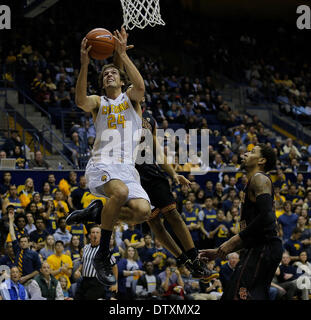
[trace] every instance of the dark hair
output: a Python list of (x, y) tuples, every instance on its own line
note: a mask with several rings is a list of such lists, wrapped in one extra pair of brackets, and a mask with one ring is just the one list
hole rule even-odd
[(38, 220), (41, 220), (45, 225), (45, 220), (42, 216), (38, 216), (35, 220), (35, 222), (36, 224)]
[(113, 68), (117, 69), (120, 75), (120, 80), (123, 81), (125, 86), (127, 86), (129, 83), (128, 77), (127, 77), (126, 73), (117, 66), (113, 64), (107, 64), (105, 65), (104, 65), (100, 74), (98, 80), (99, 89), (102, 90), (103, 88), (103, 77), (105, 70), (109, 68)]
[(89, 228), (89, 234), (93, 228), (100, 228), (101, 229), (100, 225), (93, 223), (95, 224), (91, 224), (91, 226)]
[(264, 171), (266, 172), (270, 171), (275, 168), (276, 164), (276, 154), (273, 149), (272, 147), (266, 145), (266, 144), (261, 143), (257, 145), (260, 147), (260, 150), (262, 157), (266, 159), (266, 162), (264, 167)]
[(19, 242), (22, 240), (20, 239), (27, 238), (28, 242), (29, 242), (30, 239), (28, 235), (21, 235), (19, 239), (18, 238), (18, 242)]
[(62, 220), (66, 221), (66, 218), (64, 217), (60, 217), (58, 220), (58, 226)]
[(292, 234), (295, 234), (302, 233), (301, 229), (300, 229), (297, 227), (295, 227), (292, 232)]
[(64, 247), (64, 242), (62, 240), (58, 240), (55, 242), (55, 246), (59, 243), (61, 243)]

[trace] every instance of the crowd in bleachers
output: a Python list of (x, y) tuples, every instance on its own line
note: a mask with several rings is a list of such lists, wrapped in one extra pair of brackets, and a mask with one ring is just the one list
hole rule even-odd
[[(5, 172), (1, 185), (1, 196), (2, 206), (0, 222), (1, 248), (0, 265), (14, 266), (19, 255), (13, 250), (14, 236), (18, 239), (28, 234), (30, 248), (36, 258), (31, 266), (22, 270), (21, 284), (25, 283), (30, 297), (36, 285), (30, 273), (41, 269), (40, 274), (50, 274), (62, 283), (64, 294), (59, 293), (58, 299), (72, 299), (81, 277), (80, 266), (84, 245), (89, 242), (88, 236), (93, 224), (66, 226), (65, 218), (72, 210), (84, 208), (97, 197), (92, 196), (86, 186), (86, 178), (82, 175), (78, 180), (75, 171), (59, 181), (55, 181), (55, 176), (51, 172), (41, 188), (29, 177), (23, 185), (15, 185), (10, 173)], [(220, 298), (222, 289), (239, 258), (238, 252), (229, 256), (229, 261), (217, 259), (209, 264), (210, 269), (220, 272), (220, 278), (209, 282), (193, 279), (185, 267), (177, 268), (175, 258), (161, 246), (159, 239), (154, 238), (147, 224), (137, 225), (130, 225), (120, 222), (115, 228), (111, 242), (111, 249), (116, 260), (119, 271), (119, 299), (210, 299), (215, 300)], [(296, 280), (300, 275), (301, 265), (305, 268), (309, 268), (311, 259), (311, 177), (306, 182), (300, 172), (295, 179), (287, 177), (280, 168), (276, 173), (271, 175), (275, 192), (275, 205), (279, 228), (279, 236), (283, 239), (284, 251), (283, 262), (270, 290), (271, 299), (291, 299), (295, 296), (302, 299), (308, 299), (308, 295), (297, 288)], [(218, 183), (208, 179), (203, 187), (195, 181), (195, 176), (187, 175), (193, 183), (190, 188), (176, 185), (170, 180), (177, 206), (189, 230), (197, 248), (216, 247), (240, 231), (240, 198), (247, 181), (246, 174), (238, 173), (223, 174)], [(155, 276), (157, 285), (152, 292), (148, 292), (146, 275)], [(126, 274), (127, 259), (135, 262), (134, 275)], [(180, 289), (178, 293), (164, 283), (168, 276)], [(284, 277), (284, 273), (292, 274), (291, 280)], [(61, 261), (66, 261), (64, 269), (59, 265)], [(10, 218), (14, 231), (10, 230)]]

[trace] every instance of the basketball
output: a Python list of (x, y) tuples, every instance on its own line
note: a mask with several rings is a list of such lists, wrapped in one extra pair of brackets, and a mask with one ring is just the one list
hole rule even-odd
[(92, 30), (86, 35), (87, 41), (87, 47), (91, 45), (92, 47), (89, 53), (92, 58), (98, 60), (103, 60), (111, 56), (112, 56), (115, 46), (115, 40), (113, 37), (112, 33), (106, 29), (102, 28), (97, 28)]

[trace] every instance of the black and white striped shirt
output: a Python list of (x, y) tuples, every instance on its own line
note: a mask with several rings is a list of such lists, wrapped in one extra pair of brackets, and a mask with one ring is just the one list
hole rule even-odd
[[(95, 256), (99, 248), (99, 245), (95, 246), (91, 246), (91, 244), (86, 244), (83, 249), (82, 266), (82, 277), (96, 277), (96, 271), (92, 263)], [(116, 264), (116, 260), (114, 256), (111, 256), (111, 258), (110, 262), (112, 266)]]

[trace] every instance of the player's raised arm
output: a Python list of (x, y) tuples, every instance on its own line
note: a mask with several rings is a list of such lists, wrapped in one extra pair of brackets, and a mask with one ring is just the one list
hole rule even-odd
[(82, 41), (81, 46), (80, 56), (81, 62), (81, 67), (79, 75), (77, 80), (75, 94), (75, 102), (78, 107), (87, 112), (91, 112), (94, 109), (99, 107), (100, 103), (100, 97), (95, 95), (87, 96), (87, 79), (88, 67), (90, 60), (89, 56), (89, 52), (92, 46), (87, 47), (87, 40), (85, 37)]
[(126, 32), (124, 28), (122, 28), (120, 33), (117, 29), (114, 33), (115, 43), (115, 50), (118, 54), (120, 59), (133, 86), (126, 91), (130, 99), (134, 101), (140, 102), (144, 96), (145, 90), (145, 86), (143, 78), (134, 64), (128, 56), (126, 52), (127, 48), (127, 39)]

